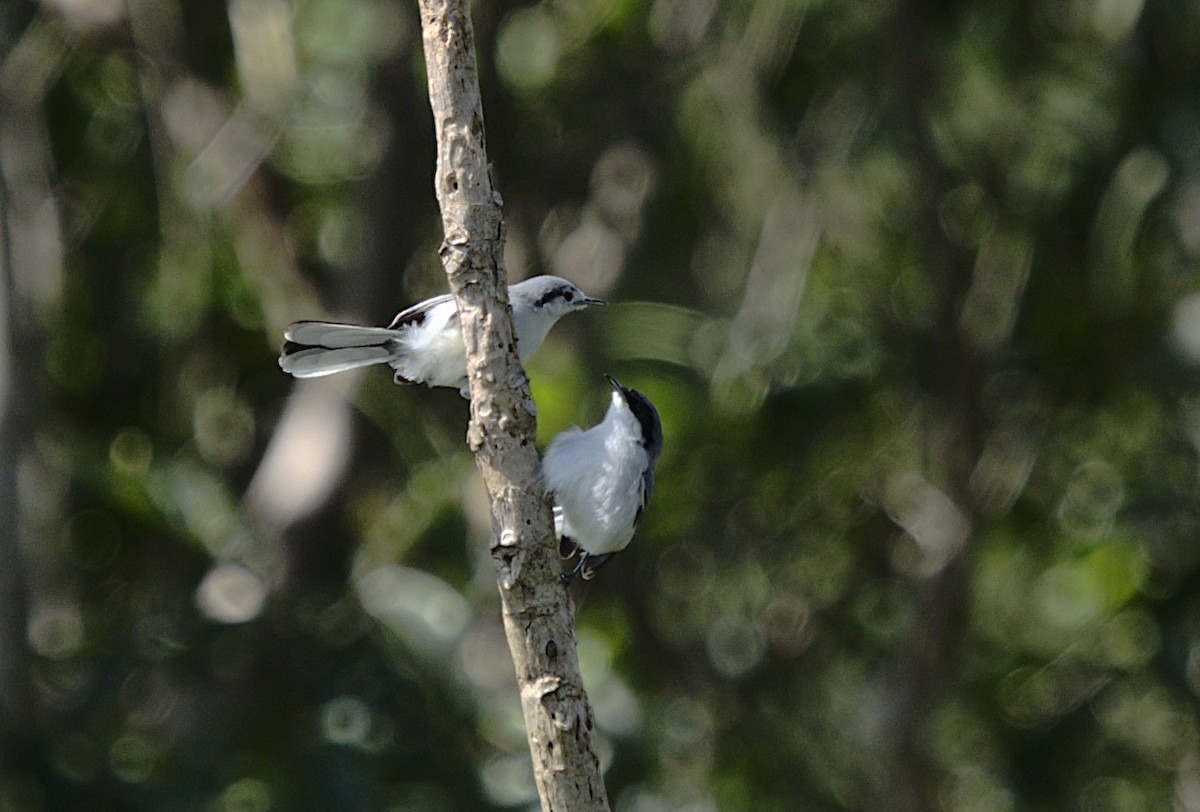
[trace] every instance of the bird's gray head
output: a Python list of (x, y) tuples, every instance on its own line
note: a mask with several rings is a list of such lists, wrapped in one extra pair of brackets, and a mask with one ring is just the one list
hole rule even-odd
[(513, 285), (509, 289), (510, 299), (514, 307), (520, 305), (540, 314), (552, 316), (556, 319), (567, 313), (590, 306), (607, 304), (604, 300), (588, 296), (570, 281), (557, 276), (544, 275), (533, 277)]
[(615, 390), (622, 398), (640, 425), (642, 436), (642, 444), (648, 455), (652, 465), (662, 451), (663, 437), (661, 420), (657, 409), (647, 397), (637, 390), (622, 386), (616, 378), (606, 373), (606, 377)]

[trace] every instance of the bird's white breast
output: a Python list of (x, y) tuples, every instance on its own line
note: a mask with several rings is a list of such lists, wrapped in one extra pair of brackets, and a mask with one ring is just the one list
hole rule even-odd
[(643, 473), (648, 463), (637, 421), (624, 405), (615, 403), (602, 423), (586, 431), (565, 432), (557, 437), (546, 452), (543, 465), (548, 489), (554, 492), (556, 501), (563, 511), (563, 534), (572, 538), (587, 552), (598, 555), (615, 552), (624, 548), (632, 538), (635, 518), (640, 504)]
[(549, 331), (559, 318), (545, 310), (535, 310), (525, 303), (513, 302), (513, 328), (517, 338), (517, 350), (519, 359), (524, 363), (532, 356), (544, 341)]

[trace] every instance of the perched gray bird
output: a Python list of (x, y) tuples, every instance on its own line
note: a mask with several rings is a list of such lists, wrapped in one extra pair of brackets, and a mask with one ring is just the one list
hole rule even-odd
[(574, 427), (557, 435), (546, 450), (543, 461), (545, 484), (554, 502), (556, 531), (560, 541), (560, 553), (565, 559), (582, 550), (577, 566), (561, 578), (568, 586), (577, 575), (589, 581), (604, 562), (628, 545), (654, 488), (654, 466), (662, 448), (662, 429), (659, 415), (653, 404), (641, 392), (622, 386), (615, 378), (606, 375), (614, 390), (609, 408), (602, 422), (585, 431)]
[[(469, 397), (465, 356), (456, 302), (449, 293), (416, 304), (399, 313), (386, 328), (311, 321), (296, 322), (285, 331), (285, 343), (279, 361), (282, 370), (298, 378), (316, 377), (374, 364), (386, 364), (393, 369), (396, 383), (412, 383), (459, 388), (463, 397)], [(606, 302), (588, 296), (572, 283), (558, 276), (535, 276), (510, 286), (508, 291), (519, 356), (523, 364), (539, 348), (552, 326), (566, 313)]]

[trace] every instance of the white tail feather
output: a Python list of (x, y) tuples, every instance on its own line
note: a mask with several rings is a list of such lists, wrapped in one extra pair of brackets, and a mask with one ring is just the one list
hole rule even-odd
[(386, 347), (379, 346), (359, 347), (351, 346), (337, 349), (329, 349), (318, 347), (301, 350), (280, 358), (280, 367), (286, 372), (298, 378), (318, 377), (373, 364), (384, 363), (393, 357)]
[(294, 343), (321, 347), (332, 349), (375, 346), (397, 337), (396, 331), (385, 328), (371, 327), (313, 321), (297, 322), (290, 326), (285, 333), (285, 339)]

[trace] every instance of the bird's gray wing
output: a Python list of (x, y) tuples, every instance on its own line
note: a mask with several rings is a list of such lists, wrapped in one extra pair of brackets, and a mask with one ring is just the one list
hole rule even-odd
[(655, 482), (653, 467), (648, 466), (643, 475), (641, 482), (641, 489), (640, 499), (634, 521), (634, 526), (636, 527), (647, 504), (653, 491)]
[(450, 294), (443, 294), (415, 304), (397, 314), (387, 328), (393, 330), (407, 324), (420, 324), (428, 312), (438, 306), (452, 301), (454, 297)]

